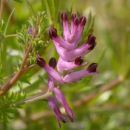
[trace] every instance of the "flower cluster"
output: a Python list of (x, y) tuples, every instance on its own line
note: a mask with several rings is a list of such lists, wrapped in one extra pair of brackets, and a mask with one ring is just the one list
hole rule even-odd
[[(59, 54), (59, 58), (57, 62), (55, 58), (51, 58), (48, 64), (46, 62), (43, 58), (38, 55), (37, 58), (37, 64), (45, 70), (48, 74), (48, 87), (49, 91), (53, 92), (54, 96), (49, 98), (48, 101), (50, 107), (54, 112), (55, 116), (60, 126), (61, 122), (65, 122), (69, 120), (73, 122), (74, 116), (74, 115), (65, 98), (63, 94), (59, 88), (59, 84), (60, 85), (67, 83), (70, 83), (78, 81), (84, 77), (94, 75), (96, 72), (97, 64), (95, 63), (90, 64), (86, 69), (83, 69), (85, 65), (84, 62), (83, 57), (88, 53), (93, 50), (96, 44), (95, 39), (95, 35), (94, 37), (91, 33), (88, 37), (87, 40), (84, 44), (80, 45), (79, 44), (86, 22), (86, 17), (82, 16), (83, 17), (78, 17), (78, 15), (74, 14), (72, 14), (70, 25), (69, 22), (68, 17), (66, 13), (62, 13), (61, 16), (63, 27), (63, 37), (58, 36), (57, 31), (53, 26), (49, 30), (49, 35), (53, 42), (57, 52)], [(59, 103), (65, 109), (66, 115), (64, 115), (61, 111), (59, 107)], [(83, 68), (81, 70), (75, 71), (75, 69), (80, 67), (81, 68)]]

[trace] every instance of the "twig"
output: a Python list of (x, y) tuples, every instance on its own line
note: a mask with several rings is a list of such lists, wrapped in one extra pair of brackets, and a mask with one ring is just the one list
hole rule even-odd
[(98, 91), (100, 92), (95, 93), (91, 93), (91, 94), (86, 96), (82, 99), (78, 101), (75, 102), (74, 106), (77, 107), (82, 106), (84, 104), (90, 103), (89, 102), (97, 97), (106, 91), (112, 90), (114, 88), (118, 85), (123, 81), (123, 78), (122, 77), (118, 77), (118, 78), (113, 80), (109, 83), (105, 85), (101, 86), (100, 90)]
[[(5, 13), (6, 12), (9, 16), (11, 14), (12, 10), (9, 3), (9, 0), (3, 0), (3, 9), (4, 9), (3, 13)], [(16, 21), (14, 16), (12, 14), (11, 20), (10, 20), (13, 25)]]
[(0, 89), (0, 96), (1, 96), (8, 92), (8, 91), (17, 81), (26, 71), (28, 67), (27, 65), (29, 54), (31, 50), (32, 46), (31, 43), (30, 43), (25, 52), (25, 55), (21, 66), (19, 71), (15, 73), (11, 79), (9, 79), (9, 81), (3, 85)]
[(104, 111), (102, 112), (106, 111), (109, 112), (107, 111), (113, 112), (114, 111), (118, 112), (120, 110), (124, 110), (124, 109), (128, 111), (130, 111), (130, 104), (122, 104), (124, 105), (111, 103), (107, 103), (102, 105), (96, 106), (93, 107), (93, 109), (92, 107), (90, 111), (95, 112), (99, 112)]
[(0, 5), (1, 3), (0, 8), (0, 21), (2, 19), (3, 9), (4, 0), (1, 0)]

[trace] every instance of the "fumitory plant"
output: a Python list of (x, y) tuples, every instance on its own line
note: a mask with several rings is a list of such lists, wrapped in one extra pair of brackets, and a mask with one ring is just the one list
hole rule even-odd
[[(130, 130), (130, 116), (129, 112), (130, 105), (129, 101), (130, 97), (130, 61), (130, 20), (129, 13), (130, 5), (129, 0), (105, 0), (103, 1), (89, 0), (9, 0), (0, 0), (0, 130), (53, 130), (60, 128), (62, 130)], [(59, 127), (56, 126), (58, 122)]]

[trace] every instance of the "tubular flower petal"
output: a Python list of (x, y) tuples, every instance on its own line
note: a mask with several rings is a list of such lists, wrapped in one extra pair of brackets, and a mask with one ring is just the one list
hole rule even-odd
[(86, 17), (82, 16), (79, 20), (75, 14), (73, 17), (72, 15), (71, 29), (71, 33), (70, 40), (69, 41), (73, 42), (77, 45), (79, 41), (81, 38), (82, 33), (85, 25), (86, 23)]
[(67, 40), (72, 43), (72, 42), (76, 42), (76, 37), (78, 29), (79, 24), (79, 20), (77, 16), (76, 15), (72, 22), (71, 27), (71, 33)]
[(78, 81), (83, 78), (87, 76), (90, 76), (96, 74), (96, 72), (97, 64), (95, 63), (91, 64), (87, 69), (88, 70), (82, 70), (74, 72), (71, 73), (66, 75), (63, 79), (64, 82), (69, 83)]
[(47, 64), (46, 64), (44, 59), (42, 57), (38, 56), (37, 59), (37, 63), (40, 67), (44, 68), (44, 69), (48, 74), (51, 78), (53, 78), (56, 82), (63, 83), (62, 77), (60, 75), (55, 69), (51, 67)]
[(56, 70), (51, 67), (47, 65), (44, 67), (44, 68), (48, 74), (48, 75), (52, 77), (56, 82), (63, 83), (63, 82), (62, 78)]
[(67, 39), (70, 34), (68, 21), (68, 17), (66, 13), (65, 12), (61, 14), (61, 18), (63, 25), (63, 29), (64, 31), (63, 30), (65, 40), (67, 40)]

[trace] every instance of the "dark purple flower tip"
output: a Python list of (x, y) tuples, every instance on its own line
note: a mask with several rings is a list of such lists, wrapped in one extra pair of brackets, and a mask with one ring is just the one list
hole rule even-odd
[(75, 64), (77, 65), (81, 65), (83, 63), (83, 59), (81, 57), (77, 57), (75, 60)]
[(44, 67), (46, 63), (44, 59), (39, 55), (38, 54), (36, 60), (37, 64), (41, 67)]
[(97, 63), (93, 63), (89, 65), (87, 69), (89, 72), (96, 72), (97, 67)]
[(80, 19), (80, 23), (83, 27), (86, 23), (86, 17), (84, 16), (83, 15)]
[(72, 14), (71, 19), (73, 22), (74, 20), (77, 16), (76, 14)]
[(54, 38), (57, 37), (57, 31), (54, 27), (50, 27), (49, 32), (49, 34), (50, 38)]
[(63, 118), (62, 117), (62, 122), (65, 123), (67, 122), (67, 120)]
[(68, 19), (67, 13), (66, 12), (62, 12), (64, 13), (61, 13), (61, 18), (63, 21), (67, 21)]
[(91, 34), (88, 36), (87, 44), (89, 44), (90, 45), (89, 50), (92, 50), (96, 45), (96, 40), (95, 42), (96, 38), (96, 37)]
[(74, 19), (74, 23), (75, 25), (79, 25), (79, 18), (76, 16)]
[(68, 115), (69, 120), (72, 122), (74, 122), (74, 118)]
[(53, 68), (55, 68), (57, 64), (57, 62), (55, 58), (53, 56), (49, 61), (49, 66)]

